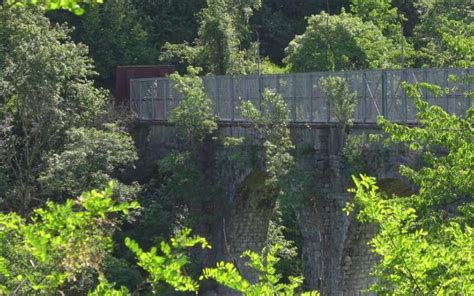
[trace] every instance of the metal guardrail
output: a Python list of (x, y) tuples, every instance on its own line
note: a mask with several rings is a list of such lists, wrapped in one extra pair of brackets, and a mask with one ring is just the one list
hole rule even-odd
[[(447, 96), (438, 98), (428, 91), (424, 91), (423, 96), (431, 104), (440, 106), (451, 113), (462, 114), (472, 105), (472, 99), (466, 98), (465, 92), (473, 91), (473, 83), (468, 79), (463, 79), (474, 74), (473, 69), (467, 69), (445, 68), (447, 69), (414, 69), (392, 70), (324, 72), (266, 75), (228, 76), (207, 76), (203, 77), (205, 87), (207, 93), (214, 103), (215, 113), (221, 121), (245, 121), (239, 110), (240, 100), (249, 100), (258, 106), (262, 98), (261, 92), (266, 88), (274, 89), (283, 96), (289, 107), (289, 120), (293, 122), (324, 123), (332, 123), (337, 121), (333, 107), (324, 94), (319, 82), (322, 77), (333, 76), (340, 76), (347, 79), (352, 90), (356, 92), (358, 101), (354, 119), (356, 123), (374, 123), (378, 115), (382, 115), (390, 120), (398, 122), (416, 122), (414, 104), (407, 96), (401, 85), (404, 81), (411, 83), (426, 82), (444, 87), (452, 87), (456, 90)], [(184, 96), (173, 89), (173, 82), (168, 78), (150, 78), (146, 79), (132, 79), (130, 83), (130, 109), (137, 114), (140, 120), (147, 121), (168, 120), (171, 110), (176, 107)], [(462, 78), (454, 82), (448, 78), (452, 75)]]

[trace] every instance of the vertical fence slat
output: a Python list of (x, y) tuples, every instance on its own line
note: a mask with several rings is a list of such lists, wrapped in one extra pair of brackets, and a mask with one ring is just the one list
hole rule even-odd
[(164, 82), (163, 90), (164, 94), (163, 99), (163, 104), (164, 108), (163, 109), (163, 118), (164, 120), (168, 120), (168, 115), (167, 100), (167, 96), (169, 92), (168, 88), (169, 88), (170, 83), (169, 80), (166, 80), (165, 84)]
[(220, 79), (217, 77), (215, 77), (215, 100), (216, 112), (219, 117), (220, 113), (220, 97), (221, 99), (220, 92)]
[(235, 109), (234, 96), (234, 77), (232, 76), (230, 77), (231, 81), (231, 90), (230, 94), (231, 98), (231, 122), (233, 123), (235, 118), (235, 114), (234, 113)]
[[(445, 88), (448, 89), (449, 85), (448, 78), (449, 76), (448, 71), (446, 68), (444, 71), (444, 78), (445, 84)], [(450, 94), (446, 93), (446, 99), (445, 97), (446, 103), (446, 109), (445, 109), (449, 114), (449, 95)]]
[(293, 75), (292, 83), (293, 85), (293, 94), (292, 92), (293, 98), (293, 105), (291, 109), (292, 111), (292, 115), (293, 121), (296, 121), (296, 75)]
[(386, 73), (387, 72), (383, 71), (381, 73), (381, 85), (382, 93), (381, 97), (382, 105), (382, 115), (385, 117), (387, 117), (387, 113), (386, 90)]
[(310, 122), (312, 122), (314, 121), (313, 114), (313, 75), (311, 72), (309, 79), (309, 84), (308, 84), (310, 96)]
[[(403, 121), (406, 122), (408, 121), (408, 106), (407, 97), (403, 88), (400, 90), (403, 95), (402, 103)], [(407, 80), (407, 75), (406, 70), (403, 70), (401, 74), (401, 83), (402, 83)]]

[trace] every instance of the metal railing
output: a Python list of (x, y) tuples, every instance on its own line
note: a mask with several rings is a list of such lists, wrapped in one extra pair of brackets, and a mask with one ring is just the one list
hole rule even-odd
[[(382, 115), (390, 120), (400, 122), (416, 122), (414, 104), (407, 96), (401, 85), (404, 81), (411, 83), (426, 82), (444, 87), (456, 88), (449, 95), (438, 98), (432, 93), (428, 91), (423, 92), (424, 97), (430, 104), (439, 105), (451, 113), (462, 114), (471, 106), (472, 100), (465, 96), (466, 91), (473, 91), (473, 86), (469, 79), (464, 79), (474, 74), (473, 69), (467, 69), (445, 68), (447, 69), (414, 69), (392, 70), (323, 72), (265, 75), (229, 76), (209, 76), (203, 77), (205, 88), (214, 105), (215, 113), (221, 121), (245, 121), (239, 110), (240, 100), (249, 100), (258, 106), (262, 99), (262, 91), (266, 88), (274, 89), (283, 96), (289, 107), (289, 120), (293, 122), (326, 123), (337, 122), (333, 106), (324, 94), (319, 83), (321, 78), (329, 76), (340, 76), (347, 79), (352, 90), (356, 92), (358, 101), (354, 118), (356, 123), (374, 123), (378, 115)], [(183, 98), (182, 94), (174, 90), (172, 81), (168, 78), (150, 78), (148, 79), (132, 79), (130, 83), (130, 109), (137, 114), (140, 120), (149, 121), (168, 120), (171, 110), (176, 107)], [(454, 76), (461, 78), (454, 81), (448, 78)]]

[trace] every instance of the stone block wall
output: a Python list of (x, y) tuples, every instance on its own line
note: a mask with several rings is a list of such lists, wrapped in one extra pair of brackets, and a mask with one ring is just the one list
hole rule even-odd
[[(369, 273), (377, 258), (371, 253), (367, 244), (376, 231), (373, 226), (360, 224), (352, 218), (346, 216), (343, 209), (352, 196), (347, 193), (347, 188), (351, 187), (351, 170), (342, 154), (345, 138), (338, 126), (322, 125), (293, 125), (291, 129), (292, 139), (297, 148), (296, 154), (297, 160), (305, 170), (311, 171), (315, 189), (302, 201), (295, 202), (294, 207), (299, 229), (303, 238), (301, 249), (305, 288), (321, 290), (322, 295), (367, 295), (364, 291), (372, 282)], [(216, 136), (210, 140), (221, 160), (213, 163), (213, 180), (219, 180), (223, 188), (221, 195), (215, 202), (223, 204), (214, 208), (219, 216), (208, 235), (209, 240), (214, 246), (212, 260), (234, 261), (250, 281), (256, 280), (256, 274), (244, 266), (244, 262), (240, 258), (240, 254), (247, 249), (258, 251), (264, 247), (267, 238), (268, 226), (275, 204), (275, 194), (265, 190), (265, 177), (257, 164), (237, 172), (235, 167), (225, 165), (227, 155), (221, 139), (226, 136), (243, 137), (252, 138), (255, 134), (251, 126), (243, 124), (236, 126), (221, 126)], [(137, 128), (136, 141), (141, 158), (140, 171), (146, 172), (148, 167), (174, 149), (179, 149), (180, 145), (173, 127), (169, 125), (144, 125)], [(366, 173), (381, 178), (383, 182), (398, 190), (403, 187), (404, 181), (398, 174), (398, 165), (408, 159), (413, 159), (398, 147), (387, 149), (380, 146), (372, 146), (361, 155)], [(362, 125), (353, 127), (353, 133), (366, 134), (379, 131), (374, 127)], [(233, 295), (231, 291), (215, 287), (214, 293), (210, 290), (208, 294), (221, 295)]]

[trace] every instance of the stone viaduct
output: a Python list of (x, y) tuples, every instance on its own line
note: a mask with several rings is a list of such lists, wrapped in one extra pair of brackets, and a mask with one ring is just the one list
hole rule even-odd
[[(208, 139), (202, 156), (209, 159), (208, 174), (209, 181), (221, 186), (224, 190), (207, 205), (209, 211), (215, 214), (217, 218), (207, 225), (204, 232), (213, 246), (212, 254), (202, 260), (210, 266), (217, 260), (234, 260), (250, 279), (255, 279), (255, 274), (248, 272), (239, 256), (246, 249), (260, 251), (266, 244), (269, 223), (276, 204), (275, 194), (267, 191), (264, 185), (264, 173), (255, 166), (241, 165), (230, 160), (232, 152), (222, 144), (222, 139), (227, 136), (252, 138), (254, 131), (239, 113), (238, 106), (240, 98), (251, 100), (257, 105), (261, 99), (261, 89), (272, 88), (281, 93), (289, 105), (289, 124), (295, 149), (294, 154), (300, 168), (308, 173), (310, 187), (307, 196), (290, 202), (296, 216), (299, 229), (303, 239), (301, 253), (306, 288), (319, 290), (324, 295), (365, 295), (364, 289), (371, 285), (370, 268), (377, 259), (370, 251), (367, 244), (375, 230), (374, 226), (361, 224), (352, 216), (347, 216), (342, 210), (351, 197), (347, 190), (351, 185), (351, 175), (361, 171), (376, 177), (383, 190), (400, 194), (408, 194), (415, 189), (398, 174), (399, 164), (419, 165), (419, 157), (410, 153), (403, 147), (384, 147), (380, 144), (367, 142), (368, 134), (381, 132), (374, 121), (378, 115), (406, 124), (416, 124), (415, 109), (400, 86), (403, 81), (414, 82), (426, 81), (446, 87), (456, 87), (451, 95), (437, 99), (433, 94), (425, 93), (425, 97), (430, 103), (439, 105), (451, 112), (461, 114), (471, 106), (472, 101), (464, 96), (464, 92), (473, 89), (468, 82), (451, 82), (450, 75), (469, 75), (471, 70), (447, 69), (433, 69), (423, 70), (406, 69), (393, 71), (371, 71), (230, 77), (204, 77), (207, 92), (214, 102), (215, 110), (220, 119), (219, 128), (214, 137)], [(140, 169), (146, 170), (171, 151), (179, 148), (180, 144), (173, 125), (167, 122), (169, 113), (182, 99), (181, 95), (173, 91), (171, 80), (164, 78), (131, 80), (130, 106), (140, 121), (136, 128), (135, 137), (141, 158)], [(350, 163), (343, 152), (347, 135), (339, 127), (332, 106), (323, 95), (319, 86), (319, 78), (330, 75), (344, 76), (358, 96), (358, 105), (355, 114), (355, 123), (349, 133), (361, 135), (364, 144), (357, 165)], [(230, 294), (230, 291), (214, 290), (210, 287), (209, 294)], [(255, 147), (257, 156), (261, 147)]]

